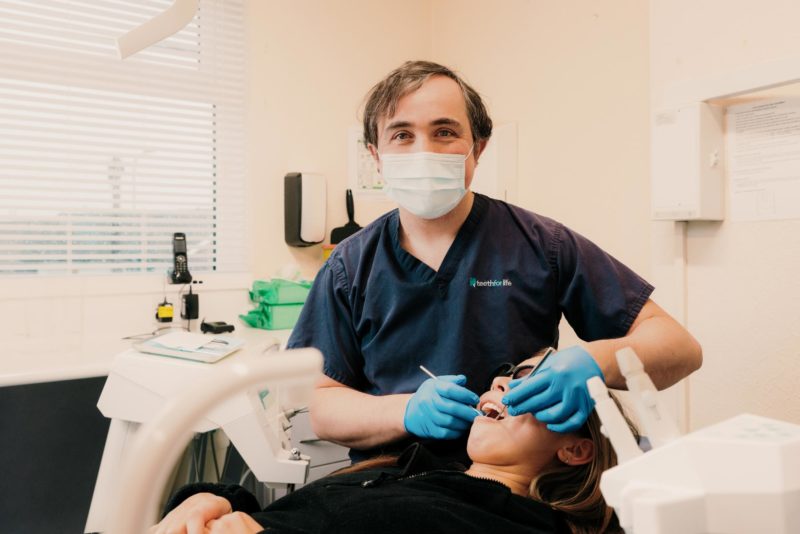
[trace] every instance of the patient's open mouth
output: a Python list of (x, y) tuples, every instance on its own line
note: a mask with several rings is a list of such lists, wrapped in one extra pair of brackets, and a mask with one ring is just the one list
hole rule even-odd
[(505, 416), (505, 412), (504, 408), (493, 403), (488, 401), (481, 406), (481, 410), (486, 417), (497, 420), (502, 420)]

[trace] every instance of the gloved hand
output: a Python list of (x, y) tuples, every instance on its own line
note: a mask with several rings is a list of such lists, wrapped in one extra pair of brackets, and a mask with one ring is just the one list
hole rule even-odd
[(422, 383), (408, 402), (404, 417), (404, 425), (407, 432), (422, 438), (447, 439), (455, 439), (461, 435), (467, 430), (478, 413), (474, 407), (479, 401), (479, 396), (462, 386), (466, 383), (466, 377), (462, 375), (442, 375), (435, 379), (431, 378)]
[(501, 401), (508, 406), (508, 413), (513, 416), (531, 412), (540, 422), (546, 423), (549, 430), (563, 433), (576, 431), (583, 425), (593, 409), (594, 403), (589, 394), (586, 381), (593, 376), (598, 376), (604, 380), (603, 374), (597, 363), (589, 353), (579, 346), (573, 346), (550, 355), (535, 372), (534, 376), (522, 378), (509, 382), (510, 391)]

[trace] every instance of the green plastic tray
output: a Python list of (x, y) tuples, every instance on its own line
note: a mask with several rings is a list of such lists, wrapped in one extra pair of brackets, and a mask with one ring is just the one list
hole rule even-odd
[(264, 302), (271, 305), (304, 303), (307, 297), (311, 287), (311, 282), (298, 282), (281, 279), (266, 280), (255, 280), (250, 291), (250, 297), (252, 301), (257, 303)]

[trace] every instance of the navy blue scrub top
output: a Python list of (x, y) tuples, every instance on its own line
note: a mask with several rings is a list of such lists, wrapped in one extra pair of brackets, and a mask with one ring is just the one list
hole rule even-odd
[(558, 345), (558, 327), (562, 313), (580, 338), (586, 341), (624, 337), (653, 290), (651, 285), (587, 239), (551, 219), (476, 193), (472, 208), (437, 272), (400, 247), (398, 209), (389, 212), (337, 246), (317, 276), (288, 344), (290, 348), (314, 346), (324, 354), (324, 374), (345, 385), (373, 395), (414, 392), (427, 377), (420, 369), (421, 364), (437, 375), (465, 374), (468, 388), (480, 395), (491, 373), (503, 362), (517, 363), (545, 347)]

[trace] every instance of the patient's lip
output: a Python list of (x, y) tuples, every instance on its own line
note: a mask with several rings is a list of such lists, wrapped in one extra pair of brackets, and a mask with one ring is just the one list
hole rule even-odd
[(504, 406), (502, 402), (503, 393), (499, 391), (488, 391), (482, 395), (479, 402), (478, 409), (480, 409), (487, 402), (491, 402), (496, 405), (502, 407)]

